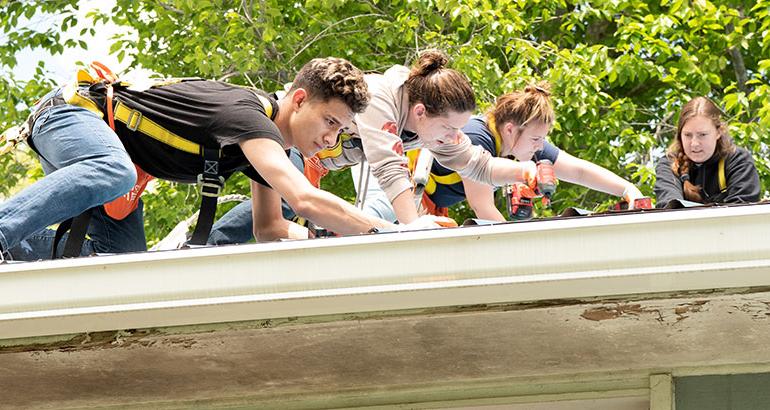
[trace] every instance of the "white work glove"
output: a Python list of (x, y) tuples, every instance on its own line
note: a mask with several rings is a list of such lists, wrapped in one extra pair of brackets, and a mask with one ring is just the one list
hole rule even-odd
[(408, 224), (400, 225), (399, 227), (401, 231), (405, 231), (427, 229), (432, 229), (446, 227), (456, 227), (457, 223), (450, 218), (446, 217), (431, 215), (423, 215), (414, 221)]
[(534, 189), (537, 185), (537, 164), (531, 160), (529, 161), (521, 161), (518, 163), (521, 167), (521, 182)]
[(622, 195), (623, 199), (628, 203), (628, 209), (634, 209), (635, 200), (639, 198), (643, 198), (644, 196), (636, 186), (628, 184), (626, 187)]

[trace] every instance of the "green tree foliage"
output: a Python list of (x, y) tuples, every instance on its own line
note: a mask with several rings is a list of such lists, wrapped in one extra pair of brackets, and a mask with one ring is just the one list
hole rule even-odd
[[(116, 36), (112, 50), (119, 58), (169, 76), (198, 76), (257, 86), (267, 90), (280, 88), (300, 66), (315, 56), (343, 56), (365, 70), (381, 71), (393, 64), (408, 64), (422, 48), (443, 48), (452, 58), (452, 65), (470, 76), (482, 108), (490, 107), (496, 96), (541, 79), (551, 81), (558, 120), (549, 138), (558, 146), (579, 157), (598, 163), (637, 183), (645, 194), (652, 195), (655, 162), (672, 139), (679, 108), (694, 95), (706, 95), (721, 103), (730, 119), (732, 135), (739, 144), (753, 150), (765, 192), (770, 186), (770, 167), (766, 135), (770, 126), (770, 0), (748, 1), (663, 0), (658, 2), (611, 0), (587, 2), (528, 0), (464, 0), (320, 1), (288, 2), (276, 0), (210, 1), (170, 0), (146, 1), (118, 0), (110, 14), (90, 13), (90, 19), (126, 26), (126, 35)], [(61, 29), (72, 23), (75, 1), (1, 3), (2, 28), (9, 41), (2, 46), (2, 67), (12, 69), (14, 52), (24, 47), (42, 47), (54, 52), (62, 51), (54, 33), (33, 33), (19, 27), (19, 18), (45, 12), (63, 14)], [(195, 190), (163, 182), (146, 200), (149, 241), (155, 241), (198, 206)], [(6, 76), (0, 83), (6, 115), (1, 121), (5, 125), (22, 117), (21, 103), (41, 95), (45, 80), (43, 68), (30, 84), (16, 84)], [(554, 199), (555, 210), (568, 206), (603, 209), (616, 199), (563, 183)], [(348, 175), (335, 172), (323, 185), (346, 198), (354, 197)], [(229, 191), (248, 192), (245, 178), (229, 182)], [(2, 158), (0, 165), (5, 175), (16, 171), (14, 163)], [(454, 215), (468, 216), (467, 206), (458, 206)], [(13, 179), (4, 181), (3, 193), (16, 183)]]
[[(74, 13), (76, 1), (56, 0), (37, 4), (10, 1), (2, 1), (0, 10), (0, 113), (0, 129), (4, 130), (26, 117), (30, 104), (34, 99), (47, 91), (51, 86), (42, 62), (38, 63), (30, 81), (17, 81), (12, 70), (18, 66), (16, 57), (19, 52), (27, 48), (42, 48), (53, 54), (59, 54), (67, 47), (78, 47), (82, 45), (74, 40), (62, 40), (60, 32), (77, 23)], [(30, 169), (32, 162), (29, 153), (22, 151), (0, 157), (0, 173), (4, 176), (0, 186), (0, 198), (10, 195), (27, 182), (30, 177), (34, 178), (43, 174), (39, 167)], [(49, 26), (47, 30), (41, 31), (27, 27), (30, 20), (34, 19), (37, 13), (57, 14), (61, 20), (60, 24)]]

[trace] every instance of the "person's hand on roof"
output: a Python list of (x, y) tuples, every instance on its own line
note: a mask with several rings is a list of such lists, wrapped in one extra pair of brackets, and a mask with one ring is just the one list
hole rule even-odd
[(628, 209), (634, 209), (635, 201), (637, 199), (645, 197), (637, 187), (631, 184), (626, 186), (623, 194), (623, 198), (628, 204)]
[(405, 231), (427, 229), (432, 229), (446, 227), (456, 227), (457, 223), (452, 219), (448, 217), (429, 215), (423, 215), (414, 221), (408, 224), (401, 225), (401, 230)]
[(531, 161), (520, 161), (519, 163), (521, 167), (521, 178), (523, 182), (531, 188), (537, 187), (538, 170), (536, 162)]

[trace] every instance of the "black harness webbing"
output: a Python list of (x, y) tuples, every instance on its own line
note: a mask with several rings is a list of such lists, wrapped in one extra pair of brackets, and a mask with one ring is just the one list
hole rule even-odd
[(65, 233), (69, 231), (68, 237), (65, 243), (63, 252), (61, 257), (65, 258), (69, 258), (81, 256), (81, 252), (92, 214), (92, 208), (75, 217), (60, 223), (56, 231), (52, 248), (51, 259), (57, 259), (57, 254), (58, 246)]
[(212, 228), (218, 203), (217, 199), (224, 185), (225, 179), (219, 175), (219, 168), (220, 150), (202, 147), (204, 163), (203, 169), (203, 173), (198, 175), (198, 184), (200, 189), (201, 199), (201, 204), (197, 221), (192, 237), (188, 243), (192, 245), (206, 245), (210, 233)]
[[(217, 199), (224, 185), (225, 179), (219, 173), (219, 163), (222, 149), (216, 148), (207, 148), (200, 145), (200, 154), (203, 158), (203, 172), (197, 176), (197, 181), (201, 195), (201, 205), (196, 226), (191, 239), (188, 243), (192, 245), (206, 245), (213, 225), (217, 207)], [(55, 239), (52, 248), (52, 259), (55, 259), (58, 245), (65, 232), (70, 231), (62, 257), (75, 257), (80, 255), (82, 247), (93, 210), (89, 210), (74, 218), (62, 222), (57, 230)], [(151, 131), (143, 129), (140, 121), (143, 116), (139, 115), (135, 120), (132, 115), (124, 123), (130, 128), (146, 134), (150, 132), (149, 136), (158, 139)], [(274, 120), (277, 112), (273, 107), (269, 100), (257, 94), (270, 120)], [(169, 133), (161, 127), (155, 126), (156, 132), (159, 127), (161, 132)], [(57, 100), (55, 104), (60, 104), (65, 102)], [(164, 139), (160, 140), (165, 143), (170, 144)], [(118, 111), (120, 104), (114, 109)], [(116, 119), (121, 119), (116, 115)]]

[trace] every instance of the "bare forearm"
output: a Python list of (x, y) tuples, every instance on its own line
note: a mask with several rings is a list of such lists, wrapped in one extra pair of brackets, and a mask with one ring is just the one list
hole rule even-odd
[(590, 162), (578, 159), (583, 163), (576, 173), (573, 174), (559, 175), (559, 171), (556, 167), (556, 175), (559, 179), (584, 186), (594, 190), (617, 196), (622, 196), (626, 188), (634, 185), (612, 172), (604, 168)]
[(316, 189), (303, 200), (301, 199), (295, 204), (290, 203), (300, 216), (304, 217), (325, 228), (341, 234), (353, 234), (366, 233), (374, 227), (381, 229), (394, 229), (394, 225), (381, 219), (369, 216), (357, 208), (343, 200), (327, 192)]
[(502, 222), (506, 221), (505, 217), (502, 214), (498, 209), (492, 206), (486, 206), (477, 208), (472, 206), (477, 217), (477, 218), (486, 220)]
[(520, 162), (511, 160), (506, 158), (495, 157), (490, 160), (492, 169), (491, 170), (491, 179), (495, 186), (500, 186), (513, 183), (524, 182), (526, 183), (529, 177), (528, 174), (533, 172), (534, 168), (534, 164), (530, 161), (526, 161)]
[(479, 183), (468, 179), (463, 179), (463, 184), (467, 200), (469, 204), (474, 211), (477, 217), (481, 219), (496, 221), (505, 221), (504, 217), (496, 207), (494, 199), (494, 192), (492, 187), (486, 184)]
[(287, 220), (281, 219), (274, 222), (268, 226), (255, 229), (254, 234), (257, 242), (269, 242), (284, 239), (306, 239), (310, 237), (308, 229), (303, 226)]
[(407, 190), (395, 197), (392, 203), (398, 221), (402, 224), (407, 224), (412, 222), (418, 218), (418, 214), (414, 198), (413, 190)]

